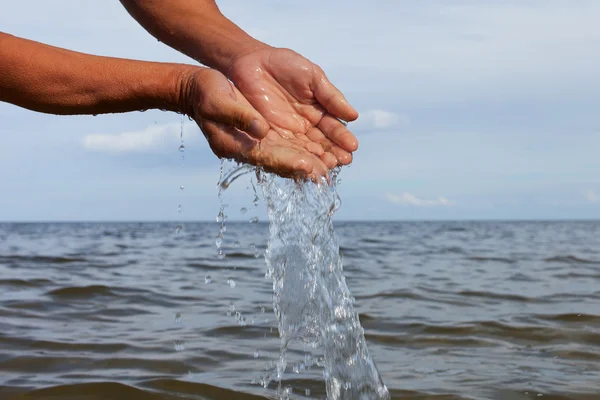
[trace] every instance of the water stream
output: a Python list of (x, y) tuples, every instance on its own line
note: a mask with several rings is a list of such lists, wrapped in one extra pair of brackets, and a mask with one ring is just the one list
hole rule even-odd
[[(268, 209), (269, 219), (269, 240), (265, 255), (267, 274), (273, 280), (273, 306), (277, 319), (281, 341), (280, 354), (274, 373), (266, 375), (262, 382), (265, 387), (272, 381), (281, 382), (289, 369), (286, 354), (290, 345), (296, 341), (305, 347), (321, 350), (324, 355), (319, 363), (322, 368), (329, 400), (371, 400), (390, 399), (389, 394), (369, 353), (352, 297), (343, 274), (343, 264), (332, 222), (332, 216), (339, 208), (341, 203), (336, 187), (338, 171), (333, 171), (331, 183), (298, 182), (244, 166), (233, 170), (221, 178), (220, 189), (226, 189), (238, 176), (254, 171)], [(280, 395), (285, 398), (288, 392), (284, 391)]]

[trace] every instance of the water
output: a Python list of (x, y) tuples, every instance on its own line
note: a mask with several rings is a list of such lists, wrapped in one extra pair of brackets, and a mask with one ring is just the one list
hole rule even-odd
[[(185, 235), (174, 235), (172, 223), (0, 224), (0, 399), (11, 399), (18, 393), (28, 393), (30, 399), (182, 399), (244, 399), (277, 398), (278, 383), (272, 382), (266, 389), (254, 379), (262, 377), (269, 362), (275, 368), (281, 352), (278, 323), (272, 307), (273, 280), (265, 277), (265, 259), (255, 257), (250, 242), (264, 254), (269, 230), (267, 222), (247, 223), (253, 206), (239, 223), (228, 220), (223, 247), (227, 256), (219, 261), (214, 247), (219, 222), (186, 223)], [(345, 280), (354, 299), (370, 354), (393, 399), (600, 399), (600, 222), (349, 222), (335, 221), (334, 226), (343, 259)], [(292, 387), (291, 397), (323, 399), (325, 395), (322, 360), (305, 356), (315, 350), (291, 343), (282, 388)], [(234, 289), (227, 283), (228, 277), (235, 281)], [(231, 304), (236, 310), (227, 316)]]
[[(320, 183), (299, 183), (270, 174), (262, 174), (261, 183), (269, 212), (270, 228), (267, 252), (268, 275), (273, 278), (274, 306), (281, 338), (281, 354), (277, 369), (277, 380), (281, 381), (287, 365), (286, 356), (290, 343), (295, 340), (324, 349), (323, 362), (328, 400), (351, 399), (370, 400), (389, 399), (389, 394), (369, 353), (359, 319), (353, 305), (354, 301), (346, 284), (337, 240), (331, 218), (341, 203), (334, 184)], [(297, 365), (294, 372), (299, 373), (301, 367)], [(336, 181), (337, 172), (333, 174), (332, 182)], [(306, 363), (302, 363), (302, 370), (306, 369)]]

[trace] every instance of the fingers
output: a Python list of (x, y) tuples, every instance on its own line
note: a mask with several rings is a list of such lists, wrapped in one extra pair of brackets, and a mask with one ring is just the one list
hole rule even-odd
[(248, 155), (259, 143), (246, 134), (228, 125), (207, 120), (202, 120), (199, 125), (206, 137), (213, 153), (220, 158), (227, 158), (234, 159), (241, 162), (249, 162)]
[(311, 87), (312, 87), (315, 97), (320, 104), (324, 106), (327, 111), (334, 116), (345, 121), (355, 121), (358, 117), (358, 113), (348, 102), (343, 95), (327, 78), (324, 72), (317, 66), (315, 66), (316, 69)]
[(273, 172), (283, 177), (296, 178), (309, 178), (316, 180), (321, 177), (328, 177), (328, 168), (322, 160), (317, 156), (308, 152), (303, 146), (282, 138), (274, 132), (260, 142), (251, 138), (245, 133), (233, 127), (211, 121), (203, 120), (201, 124), (201, 128), (205, 134), (213, 151), (218, 157), (231, 158), (237, 161), (263, 167), (266, 171)]
[(273, 150), (261, 144), (260, 152), (263, 153), (256, 158), (261, 159), (259, 164), (267, 171), (276, 173), (281, 176), (301, 179), (308, 178), (317, 181), (321, 177), (329, 178), (327, 166), (318, 158), (314, 155), (300, 149), (286, 146)]
[(204, 118), (215, 122), (219, 122), (236, 128), (246, 133), (252, 137), (259, 140), (266, 136), (270, 129), (269, 125), (259, 113), (250, 106), (241, 103), (229, 97), (225, 97), (220, 100), (203, 112)]
[(332, 167), (339, 165), (349, 165), (352, 161), (352, 154), (339, 146), (326, 137), (321, 130), (317, 128), (312, 128), (307, 134), (308, 139), (312, 141), (321, 145), (325, 153), (326, 154), (330, 154), (336, 159), (336, 163)]
[(323, 133), (323, 134), (333, 142), (337, 144), (343, 149), (349, 152), (355, 152), (358, 148), (358, 140), (346, 127), (342, 122), (330, 114), (325, 114), (317, 126)]
[(201, 119), (221, 123), (232, 126), (246, 133), (252, 137), (259, 140), (265, 137), (268, 133), (270, 129), (270, 125), (264, 118), (226, 78), (222, 74), (217, 71), (208, 69), (202, 71), (203, 75), (199, 75), (199, 84), (205, 91), (197, 107), (197, 110)]
[(334, 168), (338, 165), (338, 161), (336, 157), (331, 153), (324, 153), (320, 158), (329, 170), (333, 169)]

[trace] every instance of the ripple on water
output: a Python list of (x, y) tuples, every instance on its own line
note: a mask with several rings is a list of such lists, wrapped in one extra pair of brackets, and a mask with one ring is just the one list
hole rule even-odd
[[(228, 231), (224, 246), (239, 240), (240, 245), (229, 250), (247, 255), (240, 258), (217, 260), (214, 249), (217, 223), (186, 223), (186, 234), (174, 240), (173, 223), (0, 224), (0, 399), (24, 398), (35, 399), (196, 399), (277, 398), (278, 385), (275, 381), (266, 389), (252, 378), (262, 377), (268, 364), (272, 371), (279, 356), (280, 338), (270, 306), (273, 282), (265, 277), (264, 260), (251, 258), (250, 241), (262, 249), (268, 226), (248, 223), (251, 207), (240, 223)], [(600, 363), (600, 273), (598, 269), (600, 242), (600, 223), (531, 223), (336, 222), (348, 285), (357, 296), (355, 307), (369, 347), (393, 399), (512, 399), (599, 400), (598, 374)], [(307, 349), (300, 345), (289, 349), (287, 370), (281, 381), (283, 387), (292, 386), (295, 398), (304, 398), (307, 389), (311, 398), (325, 398), (325, 385), (321, 367), (300, 368)], [(232, 300), (248, 322), (244, 327), (225, 314)], [(237, 282), (235, 290), (226, 285), (229, 276)], [(451, 233), (452, 225), (465, 229)], [(176, 352), (179, 342), (186, 348)]]

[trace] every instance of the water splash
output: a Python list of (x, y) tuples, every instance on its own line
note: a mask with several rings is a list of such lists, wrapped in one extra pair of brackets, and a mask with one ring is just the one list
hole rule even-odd
[[(279, 359), (275, 362), (269, 362), (265, 367), (266, 374), (255, 382), (267, 388), (272, 381), (279, 382), (278, 394), (280, 398), (289, 398), (293, 389), (283, 383), (285, 373), (300, 374), (314, 367), (322, 368), (329, 400), (381, 400), (391, 398), (369, 353), (357, 313), (354, 308), (354, 300), (345, 282), (338, 241), (333, 228), (332, 217), (342, 204), (336, 188), (339, 170), (333, 171), (330, 183), (324, 180), (318, 184), (284, 179), (256, 168), (224, 161), (221, 166), (221, 172), (218, 185), (221, 208), (217, 221), (223, 225), (226, 218), (223, 211), (222, 193), (238, 178), (250, 172), (255, 172), (257, 185), (251, 180), (254, 195), (253, 206), (257, 208), (259, 199), (257, 187), (261, 190), (268, 209), (269, 221), (269, 239), (267, 248), (264, 254), (267, 266), (266, 277), (273, 281), (273, 305), (277, 318), (281, 342)], [(306, 352), (304, 359), (292, 364), (288, 368), (287, 351), (294, 342), (302, 345)], [(309, 352), (308, 348), (317, 349), (324, 355), (315, 359)], [(247, 221), (253, 224), (258, 222), (258, 217), (252, 217)], [(231, 316), (237, 313), (235, 309), (230, 309)], [(254, 243), (252, 249), (260, 256)]]
[(318, 184), (307, 182), (302, 183), (280, 178), (272, 174), (261, 173), (259, 181), (268, 209), (270, 223), (269, 240), (266, 256), (268, 272), (273, 281), (273, 303), (279, 326), (281, 349), (277, 378), (280, 379), (286, 367), (286, 351), (291, 342), (295, 341), (321, 348), (325, 354), (323, 364), (328, 400), (360, 399), (390, 399), (389, 394), (369, 353), (364, 336), (364, 332), (353, 304), (354, 300), (346, 284), (338, 243), (331, 218), (341, 204), (336, 188), (338, 171), (333, 171), (331, 185), (324, 181)]

